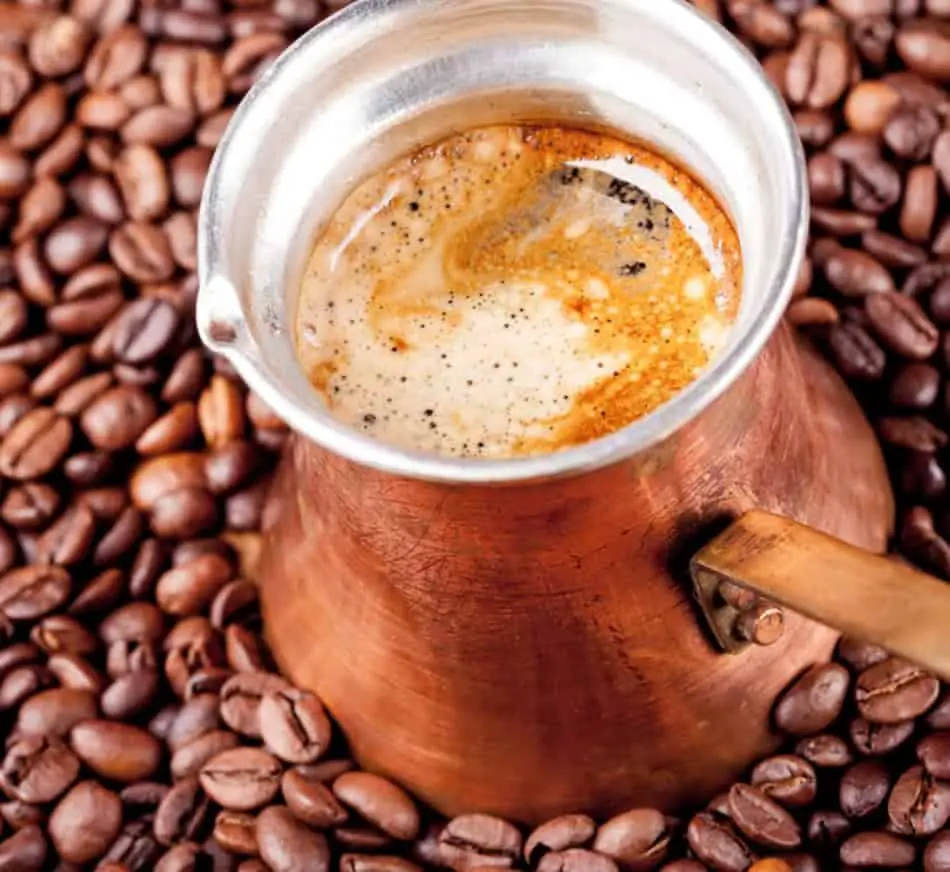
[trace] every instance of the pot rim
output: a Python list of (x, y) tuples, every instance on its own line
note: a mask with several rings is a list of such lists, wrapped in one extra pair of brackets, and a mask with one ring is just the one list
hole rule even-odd
[[(198, 217), (198, 251), (200, 286), (196, 310), (199, 335), (210, 349), (226, 358), (250, 387), (297, 433), (348, 460), (396, 475), (449, 484), (502, 484), (534, 482), (587, 472), (623, 461), (659, 444), (701, 414), (731, 387), (755, 360), (778, 325), (793, 291), (807, 242), (809, 211), (804, 153), (793, 120), (779, 92), (766, 77), (754, 55), (722, 27), (682, 0), (609, 0), (610, 4), (641, 12), (650, 5), (663, 6), (670, 28), (696, 29), (708, 47), (707, 57), (726, 52), (741, 68), (744, 83), (767, 108), (769, 117), (758, 118), (750, 133), (771, 137), (776, 160), (794, 162), (791, 188), (782, 194), (781, 238), (776, 246), (774, 279), (761, 296), (761, 308), (741, 329), (738, 320), (728, 346), (697, 378), (664, 405), (623, 428), (590, 442), (542, 455), (496, 459), (459, 458), (403, 449), (369, 437), (314, 409), (302, 407), (284, 392), (279, 376), (263, 361), (258, 344), (247, 328), (246, 315), (236, 290), (219, 269), (224, 203), (219, 195), (233, 154), (246, 151), (247, 121), (256, 105), (270, 97), (274, 84), (302, 54), (326, 51), (334, 42), (350, 40), (362, 28), (370, 30), (424, 4), (436, 16), (440, 7), (453, 6), (463, 0), (357, 0), (305, 33), (277, 59), (238, 106), (219, 144), (209, 170)], [(743, 297), (749, 292), (744, 280)]]

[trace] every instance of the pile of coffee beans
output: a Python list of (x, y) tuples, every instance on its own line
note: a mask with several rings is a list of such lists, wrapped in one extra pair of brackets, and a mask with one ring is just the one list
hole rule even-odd
[[(775, 708), (776, 728), (789, 737), (783, 754), (762, 761), (726, 793), (676, 818), (641, 808), (600, 823), (583, 814), (565, 815), (532, 831), (480, 813), (443, 821), (386, 779), (357, 769), (318, 698), (277, 676), (263, 641), (255, 580), (264, 487), (287, 429), (223, 362), (204, 354), (194, 333), (195, 212), (212, 153), (237, 101), (290, 41), (333, 8), (312, 0), (0, 0), (0, 731), (0, 872), (240, 870), (244, 872), (413, 872), (422, 868), (525, 868), (548, 872), (617, 872), (621, 870), (804, 872), (820, 869), (881, 868), (950, 872), (950, 686), (877, 648), (844, 641), (834, 663), (816, 665), (789, 688)], [(788, 316), (824, 348), (858, 394), (881, 436), (902, 502), (900, 545), (909, 557), (950, 579), (950, 507), (945, 470), (950, 459), (950, 12), (949, 0), (702, 0), (702, 9), (722, 20), (755, 51), (793, 108), (808, 154), (814, 216), (809, 256)]]

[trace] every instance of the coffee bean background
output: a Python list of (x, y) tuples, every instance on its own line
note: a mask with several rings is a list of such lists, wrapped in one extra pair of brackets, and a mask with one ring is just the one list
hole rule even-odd
[[(356, 768), (320, 700), (276, 675), (262, 638), (255, 580), (263, 496), (287, 429), (223, 362), (203, 352), (194, 329), (196, 210), (212, 153), (237, 102), (281, 50), (333, 8), (320, 0), (26, 0), (0, 3), (0, 658), (0, 872), (186, 870), (402, 872), (441, 867), (467, 872), (486, 867), (559, 871), (776, 872), (871, 868), (950, 872), (950, 686), (875, 647), (843, 640), (833, 664), (818, 664), (798, 679), (775, 705), (775, 728), (788, 737), (782, 754), (759, 762), (739, 785), (676, 817), (636, 808), (605, 822), (569, 813), (529, 832), (515, 823), (476, 813), (445, 822), (388, 780)], [(901, 505), (896, 550), (950, 580), (950, 90), (950, 2), (946, 0), (696, 0), (753, 49), (790, 105), (806, 148), (814, 211), (811, 244), (787, 317), (825, 351), (858, 395), (881, 437)]]

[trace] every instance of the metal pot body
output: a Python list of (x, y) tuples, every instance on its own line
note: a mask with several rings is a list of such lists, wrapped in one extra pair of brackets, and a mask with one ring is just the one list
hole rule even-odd
[[(772, 697), (798, 670), (831, 651), (832, 632), (794, 618), (779, 644), (730, 657), (718, 654), (703, 634), (679, 570), (695, 541), (729, 516), (753, 505), (786, 513), (868, 548), (883, 549), (893, 515), (886, 477), (872, 434), (840, 381), (779, 324), (799, 267), (807, 232), (806, 185), (800, 147), (788, 113), (750, 55), (721, 29), (678, 0), (361, 0), (298, 40), (239, 107), (212, 165), (200, 217), (198, 327), (208, 346), (227, 357), (255, 391), (295, 429), (267, 511), (261, 592), (270, 642), (282, 669), (325, 698), (363, 765), (392, 775), (446, 813), (484, 809), (531, 822), (565, 810), (608, 812), (636, 803), (670, 808), (709, 794), (773, 744), (767, 715)], [(299, 283), (313, 238), (358, 181), (411, 149), (467, 127), (501, 122), (567, 123), (647, 141), (700, 176), (730, 212), (740, 236), (744, 270), (742, 306), (727, 349), (704, 374), (660, 410), (597, 442), (542, 456), (501, 460), (461, 460), (396, 449), (347, 428), (330, 416), (297, 363), (291, 328)]]

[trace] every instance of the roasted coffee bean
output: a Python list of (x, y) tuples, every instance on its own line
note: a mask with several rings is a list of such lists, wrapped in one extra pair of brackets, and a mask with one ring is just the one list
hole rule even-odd
[(703, 812), (691, 818), (687, 830), (687, 841), (694, 854), (707, 866), (719, 872), (742, 872), (750, 867), (757, 858), (729, 824), (727, 819), (709, 812)]
[(472, 868), (481, 865), (513, 865), (522, 851), (522, 836), (515, 826), (499, 818), (484, 814), (467, 814), (449, 821), (438, 836), (439, 854), (442, 864), (454, 869)]
[(861, 672), (876, 664), (888, 659), (890, 655), (887, 650), (878, 645), (843, 636), (837, 647), (837, 656), (855, 670)]
[(796, 746), (796, 753), (814, 765), (825, 768), (836, 768), (849, 765), (854, 759), (846, 741), (838, 736), (824, 734), (801, 740)]
[(219, 724), (219, 703), (217, 695), (207, 694), (199, 694), (188, 700), (175, 715), (164, 738), (170, 749), (174, 751), (196, 738), (217, 728)]
[(66, 121), (67, 107), (67, 98), (65, 90), (59, 83), (48, 82), (43, 85), (22, 103), (10, 122), (8, 134), (10, 144), (19, 151), (34, 151), (49, 143), (61, 129)]
[(799, 807), (811, 805), (817, 793), (817, 777), (814, 769), (807, 760), (791, 755), (779, 755), (765, 760), (756, 765), (751, 774), (751, 784), (761, 789), (765, 794), (786, 807)]
[(914, 718), (926, 712), (936, 701), (940, 691), (940, 685), (936, 678), (914, 665), (894, 657), (868, 668), (857, 678), (855, 694), (859, 710), (864, 718), (874, 723), (894, 724)]
[(281, 790), (283, 798), (294, 815), (307, 824), (321, 830), (329, 829), (345, 822), (348, 816), (346, 809), (341, 805), (327, 785), (318, 778), (311, 775), (311, 767), (299, 766), (288, 770), (283, 775), (281, 781)]
[(89, 769), (104, 778), (125, 783), (129, 783), (151, 777), (156, 771), (161, 761), (161, 748), (157, 740), (142, 728), (113, 721), (99, 720), (87, 720), (73, 728), (70, 734), (70, 745), (76, 754)]
[(202, 787), (211, 798), (225, 808), (238, 811), (244, 811), (258, 808), (271, 800), (279, 790), (281, 771), (280, 763), (270, 754), (260, 749), (249, 747), (221, 751), (202, 766), (199, 778)]
[[(581, 849), (573, 848), (562, 851), (549, 852), (542, 857), (537, 867), (540, 872), (617, 872), (618, 864), (605, 855), (592, 851)], [(361, 868), (369, 868), (368, 864), (361, 864)], [(341, 860), (341, 869), (344, 868)], [(356, 868), (355, 863), (352, 868)]]
[(416, 837), (421, 826), (419, 812), (413, 800), (399, 787), (383, 777), (368, 772), (348, 772), (339, 776), (333, 783), (333, 791), (338, 800), (361, 815), (366, 820), (394, 838), (412, 841)]
[(839, 787), (839, 802), (842, 810), (849, 818), (860, 818), (868, 816), (880, 808), (886, 799), (891, 785), (887, 767), (877, 761), (868, 760), (857, 763), (846, 771), (841, 780)]
[(950, 867), (950, 831), (944, 831), (933, 838), (929, 843), (924, 851), (923, 858), (923, 864), (924, 872), (946, 872)]
[(73, 433), (69, 420), (56, 414), (51, 408), (39, 407), (26, 414), (7, 433), (0, 446), (0, 473), (17, 480), (27, 480), (40, 477), (50, 472), (62, 459), (69, 447)]
[(901, 468), (899, 482), (902, 489), (907, 495), (914, 499), (927, 500), (941, 496), (946, 488), (946, 476), (942, 467), (934, 456), (923, 454), (908, 454)]
[(232, 732), (216, 729), (203, 733), (178, 747), (172, 755), (170, 763), (171, 772), (176, 779), (184, 778), (198, 774), (204, 764), (221, 752), (238, 747), (239, 737)]
[(200, 145), (180, 151), (172, 160), (170, 166), (172, 188), (175, 200), (179, 207), (186, 209), (197, 208), (200, 202), (204, 181), (209, 168), (212, 155), (211, 149)]
[(828, 811), (817, 811), (809, 819), (807, 829), (807, 836), (810, 843), (821, 848), (825, 848), (839, 845), (850, 833), (852, 829), (852, 823), (841, 813)]
[(214, 826), (214, 839), (221, 847), (233, 854), (246, 855), (256, 855), (258, 851), (257, 839), (255, 830), (256, 820), (254, 816), (246, 813), (229, 811), (222, 811), (217, 816)]
[(330, 854), (328, 845), (324, 836), (309, 829), (295, 818), (286, 807), (270, 806), (262, 811), (256, 818), (256, 835), (261, 857), (273, 872), (303, 872), (308, 869), (317, 872), (328, 872), (330, 864)]
[(49, 835), (60, 857), (69, 862), (80, 864), (89, 862), (102, 856), (118, 834), (122, 823), (122, 806), (119, 796), (94, 781), (83, 781), (73, 787), (59, 802), (51, 814), (49, 822)]
[(109, 848), (105, 856), (107, 860), (121, 864), (121, 868), (136, 872), (153, 869), (157, 858), (161, 855), (161, 850), (151, 834), (148, 820), (137, 820), (126, 824), (116, 839)]
[(29, 824), (18, 830), (0, 843), (0, 869), (7, 870), (11, 872), (40, 872), (44, 867), (48, 853), (47, 841), (40, 827), (35, 824)]
[(933, 835), (945, 825), (950, 817), (950, 789), (936, 780), (921, 766), (915, 766), (903, 774), (894, 786), (888, 801), (888, 816), (891, 824), (895, 831), (905, 835), (922, 836)]
[(170, 846), (180, 841), (195, 839), (202, 832), (210, 818), (211, 810), (209, 801), (203, 792), (196, 777), (192, 776), (178, 781), (165, 795), (156, 810), (153, 827), (155, 838), (163, 845)]
[(877, 334), (885, 344), (899, 354), (912, 359), (923, 360), (929, 357), (936, 351), (939, 340), (939, 331), (913, 299), (895, 292), (872, 295), (866, 298), (865, 307), (869, 319)]
[(838, 367), (845, 376), (855, 379), (869, 381), (877, 380), (883, 374), (886, 358), (882, 349), (861, 326), (851, 323), (844, 323), (833, 327), (829, 335), (829, 344), (830, 350)]
[(814, 666), (804, 673), (781, 697), (775, 709), (775, 721), (780, 728), (793, 735), (808, 735), (818, 733), (830, 725), (839, 715), (845, 702), (851, 678), (846, 669), (835, 663)]
[(125, 719), (130, 718), (148, 709), (157, 697), (160, 689), (160, 681), (157, 671), (146, 669), (119, 676), (103, 691), (100, 700), (100, 706), (103, 714), (112, 719)]
[(924, 738), (917, 744), (917, 756), (928, 773), (935, 778), (946, 780), (950, 778), (950, 732), (938, 732)]
[(26, 736), (9, 747), (0, 770), (0, 780), (6, 793), (16, 799), (30, 804), (48, 803), (63, 794), (76, 779), (80, 770), (80, 761), (61, 740), (52, 737), (38, 736)]
[(760, 790), (749, 785), (737, 784), (730, 789), (728, 799), (729, 817), (742, 832), (754, 842), (765, 847), (785, 850), (797, 848), (801, 843), (801, 833), (798, 825), (792, 816)]
[(907, 23), (899, 30), (895, 39), (895, 46), (901, 58), (909, 68), (928, 78), (940, 81), (950, 81), (950, 32), (945, 23), (936, 20), (918, 19)]
[(665, 816), (659, 811), (652, 809), (635, 809), (611, 818), (598, 828), (592, 846), (594, 851), (610, 857), (623, 866), (632, 868), (654, 866), (662, 862), (668, 851), (671, 835)]
[[(566, 814), (550, 820), (536, 828), (525, 841), (524, 850), (524, 858), (530, 865), (536, 865), (538, 860), (547, 852), (561, 852), (586, 846), (592, 840), (597, 829), (595, 821), (587, 815), (577, 814)], [(286, 798), (286, 787), (284, 791)]]
[(896, 406), (918, 410), (926, 409), (936, 401), (940, 388), (940, 372), (931, 365), (915, 362), (903, 365), (895, 374), (890, 386), (889, 399)]
[(824, 267), (825, 275), (833, 287), (844, 295), (858, 297), (895, 290), (894, 282), (889, 272), (868, 253), (852, 249), (840, 248), (826, 260)]
[(81, 721), (96, 717), (98, 710), (96, 695), (92, 692), (64, 687), (59, 687), (43, 691), (32, 696), (21, 705), (17, 718), (16, 729), (20, 735), (66, 736), (74, 726)]
[(11, 621), (23, 621), (34, 620), (59, 608), (67, 601), (71, 588), (71, 578), (66, 570), (56, 566), (34, 564), (11, 570), (0, 578), (0, 611)]
[(291, 763), (311, 763), (323, 753), (330, 741), (331, 725), (322, 704), (313, 694), (289, 688), (268, 693), (261, 698), (258, 715), (261, 736), (266, 746), (281, 759)]
[(842, 862), (850, 867), (899, 868), (913, 864), (916, 852), (913, 845), (897, 836), (886, 832), (864, 832), (852, 836), (841, 845), (839, 855)]
[(259, 709), (261, 700), (267, 693), (288, 689), (289, 686), (285, 680), (273, 674), (255, 672), (253, 673), (240, 673), (229, 679), (222, 689), (220, 697), (221, 701), (220, 713), (222, 719), (231, 728), (245, 735), (255, 738), (260, 737)]

